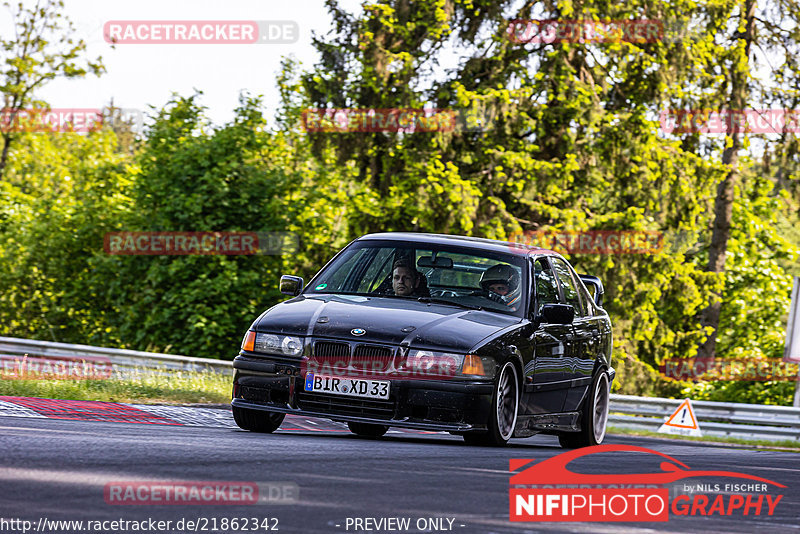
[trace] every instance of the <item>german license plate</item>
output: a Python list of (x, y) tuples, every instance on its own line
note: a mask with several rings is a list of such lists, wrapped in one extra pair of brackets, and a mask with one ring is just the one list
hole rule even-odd
[(364, 398), (385, 399), (389, 399), (390, 382), (386, 381), (363, 379), (357, 379), (322, 375), (318, 375), (311, 373), (307, 373), (303, 390), (310, 392), (350, 396)]

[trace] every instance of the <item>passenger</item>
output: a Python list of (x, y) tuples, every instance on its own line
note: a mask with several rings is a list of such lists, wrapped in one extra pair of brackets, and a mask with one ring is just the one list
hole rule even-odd
[(504, 304), (509, 307), (512, 311), (516, 311), (519, 301), (521, 293), (520, 289), (519, 276), (514, 268), (505, 264), (497, 264), (484, 271), (481, 277), (480, 284), (483, 289), (487, 292), (490, 299)]

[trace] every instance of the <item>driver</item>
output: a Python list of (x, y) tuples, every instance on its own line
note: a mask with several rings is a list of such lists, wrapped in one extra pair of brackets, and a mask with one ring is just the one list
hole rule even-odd
[(423, 275), (407, 261), (402, 259), (395, 262), (393, 266), (392, 279), (392, 287), (395, 295), (401, 296), (424, 295), (422, 281)]
[(507, 306), (513, 311), (516, 311), (521, 296), (519, 275), (514, 268), (509, 265), (503, 264), (497, 264), (484, 271), (480, 280), (480, 286), (487, 292), (490, 299), (501, 302)]

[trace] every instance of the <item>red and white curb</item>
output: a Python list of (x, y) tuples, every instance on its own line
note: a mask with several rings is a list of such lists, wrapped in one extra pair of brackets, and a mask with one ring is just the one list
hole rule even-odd
[[(180, 406), (133, 404), (96, 401), (64, 400), (23, 397), (0, 396), (0, 417), (21, 417), (28, 418), (91, 421), (216, 428), (238, 428), (229, 409)], [(308, 432), (350, 432), (345, 423), (288, 414), (279, 431)], [(391, 429), (387, 434), (438, 434), (433, 432), (405, 429)]]

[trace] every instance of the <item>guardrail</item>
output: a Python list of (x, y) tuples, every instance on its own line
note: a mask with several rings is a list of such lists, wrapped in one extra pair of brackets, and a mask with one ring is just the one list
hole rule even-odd
[[(0, 377), (19, 371), (21, 361), (39, 362), (79, 362), (102, 363), (109, 375), (130, 376), (144, 370), (166, 373), (177, 371), (199, 371), (206, 370), (223, 373), (232, 373), (232, 362), (148, 352), (41, 341), (18, 338), (0, 337)], [(800, 408), (702, 401), (693, 401), (692, 404), (702, 432), (708, 436), (766, 440), (791, 440), (800, 441)], [(611, 395), (609, 426), (656, 431), (681, 403), (683, 399), (650, 398), (622, 395)]]
[[(85, 378), (90, 374), (102, 377), (107, 376), (129, 376), (139, 373), (143, 370), (160, 373), (179, 371), (201, 371), (205, 370), (224, 373), (232, 373), (232, 362), (226, 361), (121, 349), (105, 348), (85, 345), (61, 343), (6, 337), (0, 337), (0, 377), (19, 376), (27, 372), (40, 372), (42, 377), (49, 375), (68, 377)], [(42, 372), (46, 368), (49, 372)]]
[[(701, 432), (707, 436), (777, 441), (782, 440), (794, 440), (800, 442), (800, 408), (789, 407), (703, 401), (691, 401)], [(610, 395), (609, 426), (654, 431), (658, 429), (683, 401), (683, 399), (647, 398), (625, 395)]]

